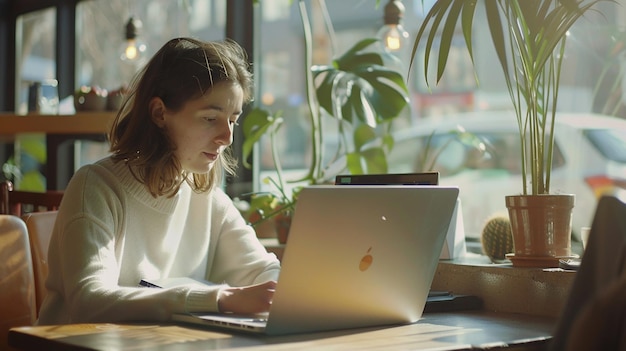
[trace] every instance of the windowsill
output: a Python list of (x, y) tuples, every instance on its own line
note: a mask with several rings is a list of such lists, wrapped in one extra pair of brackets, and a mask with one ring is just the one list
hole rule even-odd
[(487, 311), (517, 313), (558, 318), (566, 302), (572, 284), (575, 277), (575, 271), (556, 269), (528, 268), (513, 267), (511, 263), (503, 264), (492, 264), (487, 256), (468, 253), (465, 257), (453, 260), (440, 260), (432, 285), (432, 290), (447, 291), (457, 294), (473, 295), (482, 298), (484, 307)]

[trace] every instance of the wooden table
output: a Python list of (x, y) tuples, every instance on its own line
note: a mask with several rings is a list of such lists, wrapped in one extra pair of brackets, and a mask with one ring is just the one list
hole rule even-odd
[(82, 324), (59, 326), (20, 327), (11, 329), (9, 333), (9, 345), (20, 350), (154, 350), (212, 350), (237, 348), (241, 350), (275, 350), (310, 349), (323, 350), (332, 349), (353, 350), (357, 349), (380, 350), (416, 349), (423, 350), (469, 350), (484, 349), (545, 350), (555, 323), (555, 319), (518, 314), (505, 314), (481, 311), (426, 314), (419, 322), (409, 325), (360, 329), (271, 337), (202, 329), (181, 324)]
[(73, 156), (59, 157), (59, 150), (69, 142), (77, 140), (89, 140), (104, 141), (106, 135), (115, 116), (115, 112), (83, 112), (73, 115), (18, 115), (7, 113), (0, 113), (0, 137), (2, 142), (13, 142), (16, 134), (29, 133), (46, 133), (46, 147), (47, 159), (46, 166), (47, 190), (63, 190), (73, 172)]

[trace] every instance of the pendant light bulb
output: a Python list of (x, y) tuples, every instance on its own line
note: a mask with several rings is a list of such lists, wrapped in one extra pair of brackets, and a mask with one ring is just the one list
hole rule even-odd
[(121, 53), (121, 57), (120, 57), (122, 61), (134, 61), (132, 62), (141, 61), (145, 56), (146, 46), (143, 42), (138, 39), (138, 35), (140, 30), (142, 26), (142, 22), (138, 19), (133, 17), (130, 17), (126, 25), (125, 36), (125, 41)]
[(407, 42), (409, 38), (409, 33), (404, 28), (401, 23), (402, 18), (406, 9), (400, 0), (391, 0), (385, 5), (384, 12), (384, 25), (379, 31), (377, 36), (382, 41), (382, 45), (385, 51), (395, 53), (400, 51), (407, 46)]

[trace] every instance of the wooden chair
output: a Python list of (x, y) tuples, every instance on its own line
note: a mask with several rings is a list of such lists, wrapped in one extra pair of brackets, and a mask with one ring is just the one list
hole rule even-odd
[(0, 263), (0, 305), (2, 309), (0, 316), (0, 349), (7, 349), (7, 335), (10, 328), (18, 326), (33, 325), (36, 319), (35, 288), (31, 253), (26, 225), (19, 217), (8, 215), (0, 215)]
[(11, 214), (17, 216), (21, 216), (26, 213), (35, 212), (56, 210), (59, 208), (63, 195), (63, 191), (50, 191), (40, 192), (13, 190), (13, 184), (7, 180), (0, 184), (0, 214)]
[(44, 298), (47, 292), (45, 284), (48, 274), (48, 249), (54, 225), (58, 211), (47, 211), (45, 212), (38, 212), (28, 213), (21, 216), (27, 227), (33, 265), (36, 299), (36, 305), (37, 317)]

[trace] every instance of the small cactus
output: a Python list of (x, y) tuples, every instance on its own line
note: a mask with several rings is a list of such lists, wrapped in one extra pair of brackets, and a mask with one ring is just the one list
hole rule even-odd
[(507, 253), (512, 253), (514, 249), (510, 223), (508, 216), (497, 215), (488, 219), (483, 229), (481, 239), (483, 251), (491, 260), (491, 261), (496, 263), (505, 259)]

